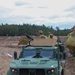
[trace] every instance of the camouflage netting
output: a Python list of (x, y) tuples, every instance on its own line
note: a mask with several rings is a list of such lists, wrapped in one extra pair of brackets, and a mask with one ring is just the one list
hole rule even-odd
[(41, 30), (38, 31), (39, 34), (43, 34), (43, 31)]
[(46, 39), (48, 37), (44, 35), (40, 35), (41, 40), (42, 39)]
[(19, 40), (18, 46), (19, 45), (27, 45), (30, 40), (25, 36), (22, 36)]
[(72, 53), (74, 57), (75, 55), (75, 34), (73, 33), (69, 35), (67, 41), (66, 42), (67, 48), (69, 48), (71, 53)]

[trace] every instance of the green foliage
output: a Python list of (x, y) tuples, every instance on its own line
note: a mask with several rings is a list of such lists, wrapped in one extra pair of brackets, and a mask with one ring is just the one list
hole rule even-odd
[(67, 34), (71, 31), (68, 29), (60, 30), (58, 26), (57, 29), (58, 27), (58, 30), (54, 30), (52, 26), (51, 27), (47, 27), (44, 25), (40, 26), (33, 24), (34, 25), (28, 24), (19, 25), (15, 24), (1, 24), (0, 27), (0, 36), (16, 36), (14, 35), (19, 36), (27, 34), (32, 35), (36, 35), (39, 30), (42, 30), (45, 35), (48, 35), (49, 32), (55, 35), (60, 35), (64, 36), (69, 35)]

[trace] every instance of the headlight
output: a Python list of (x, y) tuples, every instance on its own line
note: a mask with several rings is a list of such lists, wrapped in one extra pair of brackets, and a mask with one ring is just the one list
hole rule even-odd
[(47, 70), (47, 74), (50, 74), (55, 72), (55, 69), (53, 68), (49, 70)]
[(54, 72), (56, 71), (53, 69), (51, 69), (52, 74)]
[(11, 72), (17, 74), (18, 72), (18, 70), (13, 68), (11, 68)]

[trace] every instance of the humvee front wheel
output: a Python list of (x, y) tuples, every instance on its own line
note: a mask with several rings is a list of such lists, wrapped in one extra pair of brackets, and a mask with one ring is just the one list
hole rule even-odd
[(64, 75), (64, 69), (62, 69), (61, 74), (62, 75)]

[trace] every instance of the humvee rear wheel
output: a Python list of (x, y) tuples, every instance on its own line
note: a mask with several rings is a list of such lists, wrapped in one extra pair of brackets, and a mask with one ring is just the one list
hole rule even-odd
[(61, 74), (62, 75), (64, 75), (64, 69), (62, 69)]

